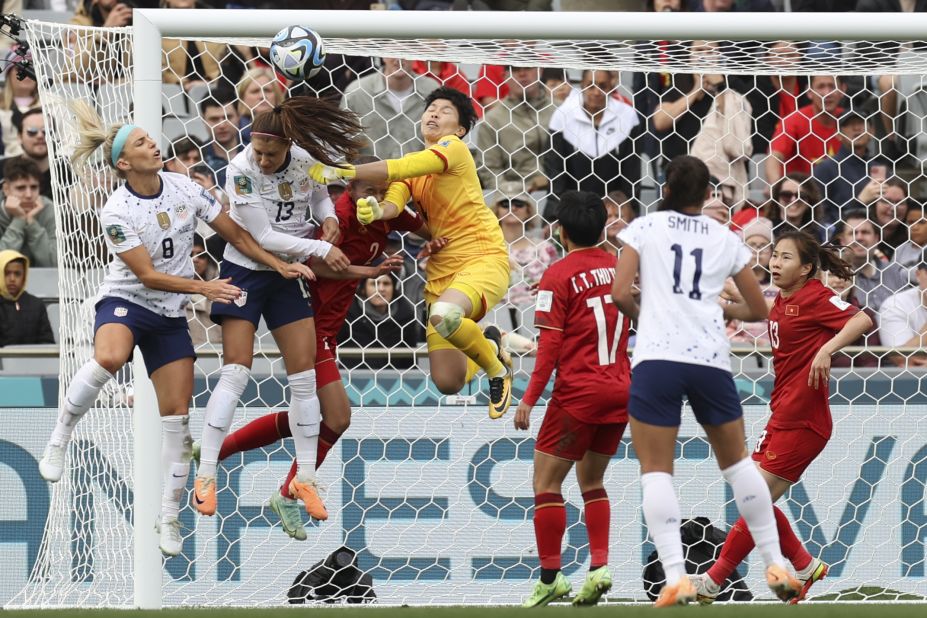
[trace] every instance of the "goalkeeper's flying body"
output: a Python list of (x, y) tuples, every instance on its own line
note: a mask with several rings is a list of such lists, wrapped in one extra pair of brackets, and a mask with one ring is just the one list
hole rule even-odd
[(508, 410), (511, 398), (511, 362), (502, 345), (499, 330), (491, 325), (484, 333), (476, 323), (506, 294), (510, 278), (508, 251), (497, 219), (485, 204), (474, 161), (467, 147), (461, 140), (473, 126), (476, 116), (471, 99), (457, 90), (444, 87), (433, 91), (427, 98), (420, 126), (427, 149), (395, 159), (354, 166), (334, 168), (318, 164), (309, 171), (313, 179), (324, 183), (336, 177), (391, 183), (383, 202), (370, 198), (357, 201), (357, 217), (362, 224), (397, 217), (411, 197), (423, 218), (432, 238), (447, 238), (447, 245), (429, 258), (426, 270), (427, 281), (424, 293), (429, 309), (427, 340), (432, 380), (443, 394), (458, 393), (481, 367), (489, 377), (490, 392), (489, 415), (498, 419)]

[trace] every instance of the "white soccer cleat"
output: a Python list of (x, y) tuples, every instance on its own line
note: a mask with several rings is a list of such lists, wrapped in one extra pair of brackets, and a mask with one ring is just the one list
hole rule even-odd
[(181, 523), (175, 518), (159, 522), (158, 527), (160, 538), (159, 543), (159, 547), (162, 553), (168, 557), (178, 556), (182, 552), (183, 540), (181, 534)]
[(47, 481), (54, 483), (60, 480), (64, 470), (67, 450), (67, 444), (59, 445), (49, 443), (45, 449), (42, 458), (39, 463), (39, 471), (41, 476)]
[(701, 605), (708, 605), (714, 602), (720, 592), (720, 586), (713, 581), (707, 574), (688, 575), (689, 579), (696, 589), (697, 595), (696, 601)]

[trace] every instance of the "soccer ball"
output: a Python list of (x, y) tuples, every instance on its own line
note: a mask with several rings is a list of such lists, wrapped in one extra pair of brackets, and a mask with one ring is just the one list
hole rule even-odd
[(324, 43), (320, 35), (308, 27), (300, 26), (290, 26), (280, 31), (273, 39), (270, 48), (270, 59), (279, 73), (288, 79), (298, 81), (310, 78), (320, 71), (325, 61)]

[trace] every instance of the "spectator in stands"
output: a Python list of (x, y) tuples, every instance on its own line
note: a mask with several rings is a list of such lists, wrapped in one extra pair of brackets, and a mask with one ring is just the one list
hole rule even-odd
[(640, 215), (641, 209), (639, 202), (633, 198), (629, 198), (624, 192), (616, 190), (609, 193), (603, 200), (607, 215), (605, 231), (605, 242), (601, 248), (616, 255), (621, 245), (617, 237), (620, 232), (632, 221)]
[(775, 12), (775, 6), (768, 0), (689, 0), (689, 6), (691, 10), (707, 12)]
[[(861, 293), (855, 286), (855, 277), (850, 279), (843, 279), (825, 271), (822, 278), (824, 284), (838, 294), (843, 301), (848, 303), (867, 314), (872, 322), (871, 328), (850, 346), (867, 347), (876, 347), (881, 345), (878, 326), (879, 318), (877, 313), (866, 307), (860, 299)], [(882, 355), (869, 351), (853, 353), (841, 352), (832, 358), (832, 367), (879, 367)]]
[(731, 76), (732, 86), (745, 95), (751, 105), (754, 122), (752, 141), (754, 153), (768, 153), (770, 142), (781, 119), (787, 117), (801, 107), (810, 103), (807, 93), (808, 89), (808, 78), (792, 74), (803, 61), (802, 53), (796, 45), (789, 41), (775, 41), (768, 44), (766, 60), (770, 67), (783, 73), (774, 75)]
[(908, 274), (904, 268), (888, 260), (878, 247), (879, 241), (877, 227), (869, 220), (864, 210), (846, 212), (836, 237), (837, 243), (850, 248), (848, 260), (855, 272), (855, 286), (859, 291), (863, 305), (875, 311), (879, 311), (883, 301), (891, 295), (908, 287)]
[(164, 167), (168, 171), (189, 176), (192, 168), (203, 162), (201, 151), (204, 147), (201, 141), (194, 136), (190, 136), (181, 138), (169, 144), (164, 157)]
[(508, 96), (509, 90), (506, 67), (502, 65), (482, 65), (479, 75), (473, 86), (473, 97), (480, 114), (485, 113), (495, 102)]
[[(689, 153), (690, 145), (700, 130), (702, 122), (712, 105), (715, 95), (726, 88), (725, 76), (718, 74), (697, 75), (651, 72), (647, 76), (644, 105), (653, 106), (646, 110), (651, 119), (651, 129), (657, 144), (655, 152), (663, 162), (667, 162), (676, 156)], [(693, 55), (702, 52), (692, 49)]]
[[(772, 281), (769, 266), (772, 253), (773, 241), (773, 222), (765, 217), (759, 217), (749, 222), (740, 233), (745, 244), (754, 252), (753, 273), (759, 283), (767, 302), (771, 306), (779, 290)], [(755, 322), (744, 322), (733, 320), (727, 323), (728, 336), (732, 342), (752, 346), (762, 346), (769, 345), (768, 331), (766, 320)], [(725, 287), (725, 297), (730, 298), (738, 298), (739, 294), (731, 279)]]
[[(179, 84), (188, 92), (195, 87), (213, 82), (222, 76), (222, 64), (229, 56), (229, 47), (223, 43), (163, 38), (162, 45), (164, 59), (162, 73), (162, 84)], [(196, 0), (164, 0), (165, 8), (176, 9), (197, 9)]]
[(215, 173), (218, 186), (224, 188), (228, 163), (242, 149), (241, 130), (241, 118), (235, 92), (228, 88), (215, 88), (199, 103), (199, 110), (201, 118), (210, 132), (212, 139), (202, 150), (202, 155), (206, 163)]
[[(212, 302), (202, 295), (193, 293), (186, 308), (186, 312), (193, 344), (197, 347), (205, 343), (221, 344), (222, 340), (221, 327), (212, 322), (210, 315)], [(203, 238), (197, 234), (194, 238), (191, 254), (194, 267), (195, 276), (201, 280), (208, 281), (216, 278), (218, 274), (218, 267), (212, 256), (208, 253)]]
[[(471, 94), (471, 85), (467, 78), (461, 72), (457, 64), (451, 62), (437, 61), (414, 61), (411, 68), (415, 75), (426, 76), (441, 84), (455, 89), (463, 93), (469, 97)], [(477, 107), (478, 114), (482, 111)]]
[(798, 109), (780, 121), (770, 144), (769, 155), (765, 162), (767, 182), (774, 183), (789, 172), (811, 173), (812, 167), (826, 156), (835, 156), (841, 145), (836, 121), (843, 112), (841, 105), (846, 88), (838, 76), (830, 75), (816, 75), (811, 78), (809, 94), (811, 103)]
[(0, 310), (0, 346), (34, 344), (54, 344), (55, 340), (44, 302), (26, 291), (29, 266), (29, 261), (22, 253), (7, 249), (0, 251)]
[[(131, 43), (112, 45), (112, 40), (102, 35), (101, 31), (84, 30), (68, 32), (68, 48), (75, 57), (76, 74), (61, 76), (66, 79), (93, 84), (105, 82), (118, 82), (130, 78), (132, 65), (131, 52)], [(132, 8), (137, 2), (120, 2), (120, 0), (79, 0), (71, 23), (78, 25), (109, 28), (129, 26), (132, 24)]]
[[(903, 290), (886, 298), (879, 309), (879, 334), (883, 345), (896, 348), (922, 348), (927, 346), (927, 252), (917, 264), (915, 276), (918, 286)], [(919, 366), (927, 365), (927, 358), (909, 358), (910, 363)]]
[(853, 199), (858, 199), (864, 204), (868, 204), (877, 194), (879, 184), (885, 179), (887, 172), (887, 162), (875, 159), (871, 136), (866, 119), (855, 111), (849, 110), (840, 116), (839, 125), (839, 136), (842, 146), (832, 158), (826, 158), (813, 168), (812, 175), (824, 189), (824, 197), (823, 222), (829, 225), (839, 220), (843, 208), (852, 207)]
[(15, 157), (4, 161), (3, 203), (0, 207), (0, 250), (9, 249), (23, 253), (35, 267), (57, 267), (56, 228), (53, 202), (39, 193), (41, 173), (34, 161), (20, 157)]
[(881, 241), (880, 248), (889, 258), (893, 257), (896, 249), (908, 239), (908, 231), (904, 223), (908, 208), (908, 190), (907, 183), (897, 177), (892, 177), (881, 184), (879, 196), (870, 207), (870, 218), (878, 228)]
[(904, 223), (909, 239), (896, 249), (892, 260), (907, 270), (911, 283), (916, 283), (916, 266), (920, 263), (923, 253), (927, 248), (927, 218), (925, 218), (923, 206), (912, 202), (907, 209)]
[[(361, 282), (358, 291), (358, 295), (348, 313), (346, 321), (338, 337), (339, 344), (348, 347), (377, 348), (411, 347), (417, 343), (415, 334), (417, 327), (412, 306), (402, 295), (401, 290), (394, 276), (386, 273), (375, 279), (371, 278)], [(365, 366), (375, 369), (389, 365), (394, 368), (407, 368), (413, 365), (413, 358), (392, 359), (380, 357), (366, 357), (363, 362)]]
[(531, 289), (539, 282), (544, 271), (559, 258), (556, 248), (553, 244), (539, 237), (541, 219), (537, 215), (537, 203), (525, 190), (522, 181), (501, 182), (491, 201), (508, 247), (511, 270), (511, 284), (500, 310), (507, 313), (507, 320), (495, 322), (511, 328), (503, 328), (533, 338), (536, 334), (525, 323), (526, 317), (529, 325), (533, 323), (531, 312), (535, 299)]
[(790, 230), (803, 230), (822, 240), (825, 228), (819, 223), (815, 212), (820, 208), (821, 200), (820, 188), (812, 178), (802, 173), (790, 173), (773, 184), (771, 199), (761, 208), (747, 206), (736, 213), (732, 219), (733, 226), (742, 228), (751, 220), (762, 215), (773, 221), (775, 235)]
[(245, 144), (250, 143), (250, 130), (251, 120), (254, 115), (270, 111), (285, 100), (286, 93), (283, 87), (277, 79), (273, 69), (265, 66), (257, 66), (246, 71), (235, 87), (238, 103), (240, 134), (240, 141)]
[(493, 190), (499, 182), (518, 181), (529, 192), (547, 189), (549, 182), (543, 171), (543, 158), (550, 145), (550, 137), (547, 130), (554, 108), (550, 96), (539, 81), (539, 69), (511, 67), (509, 78), (509, 95), (487, 112), (477, 134), (477, 152), (482, 155), (482, 166), (478, 165), (483, 190)]
[(22, 54), (22, 48), (16, 43), (6, 56), (2, 70), (5, 77), (2, 94), (0, 94), (0, 130), (3, 140), (0, 154), (8, 157), (22, 154), (22, 145), (18, 138), (18, 131), (14, 130), (14, 116), (36, 108), (40, 106), (37, 84), (31, 77), (26, 76), (21, 80), (17, 73), (16, 62), (25, 61), (31, 61), (31, 53)]
[(710, 107), (702, 121), (701, 126), (692, 144), (690, 154), (704, 161), (712, 176), (716, 177), (723, 185), (733, 187), (732, 204), (739, 204), (744, 200), (748, 179), (748, 162), (753, 152), (752, 143), (752, 109), (746, 97), (730, 88), (723, 88), (714, 96)]
[(553, 104), (557, 106), (561, 105), (573, 92), (573, 88), (568, 79), (565, 70), (561, 68), (544, 68), (541, 72), (540, 78), (546, 88), (550, 93)]
[(349, 85), (346, 89), (341, 106), (356, 113), (364, 126), (368, 145), (362, 150), (362, 154), (373, 155), (380, 159), (401, 158), (404, 154), (424, 149), (424, 144), (418, 133), (417, 127), (425, 109), (425, 97), (440, 86), (434, 79), (423, 76), (415, 76), (411, 69), (411, 61), (384, 57), (381, 70), (362, 77)]
[(582, 96), (571, 98), (555, 110), (551, 117), (551, 127), (558, 127), (551, 137), (551, 147), (544, 159), (545, 170), (552, 184), (552, 191), (556, 196), (570, 189), (592, 192), (603, 196), (614, 190), (621, 190), (627, 195), (636, 195), (641, 172), (641, 166), (635, 143), (645, 127), (632, 106), (611, 96), (617, 85), (618, 74), (614, 71), (584, 70), (582, 80)]
[(22, 114), (14, 114), (13, 123), (19, 139), (21, 156), (35, 163), (41, 173), (40, 182), (40, 194), (50, 199), (53, 197), (50, 165), (49, 161), (45, 122), (41, 108), (36, 107), (28, 110)]

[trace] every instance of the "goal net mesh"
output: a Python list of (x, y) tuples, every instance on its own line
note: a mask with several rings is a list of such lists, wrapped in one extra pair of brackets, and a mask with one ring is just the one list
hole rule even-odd
[[(328, 39), (326, 69), (307, 86), (282, 83), (263, 62), (271, 32), (253, 39), (163, 40), (162, 152), (171, 169), (189, 174), (224, 201), (224, 160), (248, 139), (247, 118), (289, 95), (329, 95), (362, 115), (370, 155), (391, 158), (423, 147), (416, 126), (426, 94), (441, 81), (474, 92), (482, 119), (468, 138), (486, 195), (511, 247), (511, 293), (485, 319), (525, 338), (514, 341), (517, 401), (533, 368), (534, 310), (530, 287), (562, 253), (555, 222), (558, 194), (575, 187), (601, 194), (609, 210), (608, 249), (627, 220), (656, 209), (665, 161), (680, 153), (704, 157), (714, 177), (709, 213), (744, 230), (757, 255), (757, 272), (770, 298), (776, 294), (766, 272), (773, 234), (798, 226), (824, 238), (847, 239), (847, 257), (863, 255), (855, 282), (828, 281), (883, 325), (836, 359), (832, 392), (835, 433), (826, 450), (779, 503), (812, 554), (831, 564), (830, 576), (812, 589), (819, 600), (923, 600), (927, 594), (924, 542), (927, 538), (927, 409), (917, 387), (924, 355), (905, 347), (924, 325), (914, 311), (888, 324), (887, 307), (902, 308), (893, 295), (918, 286), (919, 247), (927, 243), (920, 203), (927, 108), (927, 53), (906, 43), (794, 41), (588, 41)], [(385, 251), (405, 256), (404, 270), (389, 282), (362, 282), (340, 339), (342, 375), (353, 406), (353, 421), (320, 470), (330, 520), (309, 524), (304, 543), (287, 538), (266, 503), (285, 475), (293, 454), (287, 442), (232, 457), (220, 464), (217, 517), (202, 518), (183, 500), (184, 552), (163, 562), (162, 585), (164, 605), (280, 605), (295, 578), (343, 545), (357, 552), (356, 568), (370, 575), (378, 602), (394, 604), (507, 604), (521, 602), (540, 573), (532, 525), (531, 461), (546, 399), (535, 409), (530, 433), (486, 417), (483, 380), (473, 382), (454, 406), (428, 380), (427, 355), (410, 353), (423, 345), (423, 270), (416, 258), (421, 242), (410, 235), (394, 235)], [(108, 124), (132, 118), (132, 29), (93, 29), (29, 21), (27, 27), (48, 133), (60, 256), (61, 392), (92, 352), (93, 301), (108, 260), (96, 214), (118, 181), (101, 160), (77, 174), (67, 161), (78, 139), (69, 99), (93, 101)], [(29, 583), (12, 606), (127, 606), (133, 602), (131, 372), (125, 369), (75, 431), (67, 474), (54, 488), (51, 509)], [(612, 508), (610, 563), (615, 584), (608, 601), (647, 600), (643, 571), (654, 561), (641, 516), (637, 459), (626, 436), (605, 477)], [(690, 413), (679, 435), (676, 482), (685, 518), (703, 517), (723, 535), (737, 517), (731, 496)], [(764, 432), (772, 381), (766, 325), (731, 323), (735, 375), (743, 400), (751, 445)], [(285, 373), (272, 336), (263, 325), (256, 336), (254, 371), (232, 429), (269, 412), (286, 409)], [(191, 422), (194, 439), (200, 435), (206, 402), (218, 376), (221, 336), (202, 299), (194, 299), (189, 318), (199, 357)], [(563, 572), (577, 582), (590, 563), (579, 488), (567, 479)], [(688, 557), (703, 571), (718, 547), (716, 536), (701, 524), (686, 529), (701, 541)], [(757, 559), (741, 564), (739, 594), (768, 598)], [(196, 271), (213, 278), (221, 256), (207, 228)], [(807, 107), (825, 110), (812, 121), (792, 122)], [(783, 115), (796, 135), (777, 137)], [(138, 525), (154, 525), (156, 512), (137, 516)], [(584, 109), (604, 108), (596, 127)], [(310, 598), (327, 591), (309, 586)]]

